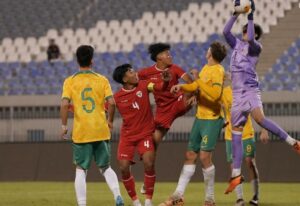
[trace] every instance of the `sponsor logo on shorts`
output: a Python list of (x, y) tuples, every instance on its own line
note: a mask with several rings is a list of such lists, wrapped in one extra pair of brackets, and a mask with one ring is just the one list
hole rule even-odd
[(120, 154), (120, 157), (128, 157), (128, 155), (126, 154)]

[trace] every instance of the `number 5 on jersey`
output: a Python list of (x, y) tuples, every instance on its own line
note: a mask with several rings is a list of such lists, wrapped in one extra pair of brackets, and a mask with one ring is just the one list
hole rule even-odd
[(139, 110), (140, 109), (138, 103), (137, 102), (133, 102), (132, 105), (133, 108)]
[(87, 107), (84, 103), (82, 106), (83, 110), (88, 113), (90, 113), (94, 111), (95, 107), (95, 102), (93, 98), (88, 96), (88, 92), (92, 92), (92, 88), (85, 88), (83, 91), (82, 89), (81, 96), (82, 101), (89, 102), (91, 105), (90, 109), (88, 108)]

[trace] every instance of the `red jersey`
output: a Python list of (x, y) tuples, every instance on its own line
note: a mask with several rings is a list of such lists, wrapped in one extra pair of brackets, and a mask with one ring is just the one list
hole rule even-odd
[(154, 122), (149, 96), (149, 92), (147, 87), (149, 83), (146, 81), (139, 81), (138, 86), (131, 90), (126, 90), (122, 88), (117, 92), (114, 95), (115, 102), (123, 120), (121, 131), (121, 138), (125, 137), (130, 139), (135, 138), (139, 139), (144, 137), (148, 135), (152, 135), (155, 129)]
[[(154, 96), (157, 107), (161, 108), (165, 108), (167, 109), (170, 105), (178, 100), (178, 97), (182, 95), (181, 91), (176, 94), (172, 94), (170, 91), (171, 87), (178, 84), (178, 80), (184, 76), (185, 72), (183, 69), (178, 66), (174, 64), (172, 64), (167, 70), (169, 71), (171, 75), (171, 79), (166, 90), (160, 91), (153, 91)], [(137, 72), (140, 79), (141, 80), (146, 80), (154, 83), (160, 83), (163, 81), (161, 77), (163, 70), (158, 69), (155, 64), (153, 66), (146, 68), (143, 69)]]

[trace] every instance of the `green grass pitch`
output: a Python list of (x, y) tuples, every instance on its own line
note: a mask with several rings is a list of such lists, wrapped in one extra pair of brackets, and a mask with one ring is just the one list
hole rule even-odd
[[(0, 205), (7, 206), (72, 206), (76, 205), (75, 194), (72, 182), (5, 182), (0, 183)], [(300, 206), (300, 183), (261, 183), (261, 206)], [(105, 183), (88, 182), (88, 206), (114, 206), (113, 197)], [(186, 191), (185, 198), (185, 205), (190, 206), (198, 206), (203, 204), (204, 186), (200, 181), (199, 183), (190, 183)], [(176, 186), (176, 183), (157, 183), (156, 186), (154, 196), (154, 205), (157, 205), (168, 197), (172, 193)], [(216, 183), (216, 202), (218, 206), (234, 206), (235, 194), (225, 195), (223, 193), (227, 185), (224, 183)], [(251, 185), (247, 183), (244, 186), (244, 194), (247, 202), (252, 195)], [(125, 199), (125, 205), (130, 206), (131, 202), (121, 183), (122, 194)], [(137, 183), (136, 186), (138, 193), (141, 183)], [(144, 200), (142, 195), (139, 195), (141, 200)]]

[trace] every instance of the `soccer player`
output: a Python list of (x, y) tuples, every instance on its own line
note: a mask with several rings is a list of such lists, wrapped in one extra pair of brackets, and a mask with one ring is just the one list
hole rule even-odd
[(181, 68), (172, 62), (172, 57), (170, 53), (170, 45), (161, 43), (157, 43), (149, 46), (148, 50), (151, 57), (151, 59), (156, 63), (152, 66), (138, 71), (139, 78), (142, 80), (148, 80), (154, 83), (158, 83), (162, 81), (161, 76), (162, 72), (169, 71), (171, 75), (171, 79), (168, 86), (167, 90), (161, 91), (155, 91), (153, 92), (156, 104), (155, 125), (156, 128), (154, 137), (154, 141), (156, 148), (160, 142), (171, 126), (173, 122), (176, 118), (185, 114), (190, 108), (193, 103), (196, 99), (193, 97), (185, 95), (181, 92), (179, 92), (175, 95), (170, 93), (171, 86), (178, 84), (178, 80), (181, 79), (187, 83), (191, 83), (192, 81), (191, 77)]
[[(243, 157), (242, 132), (249, 114), (251, 114), (252, 117), (259, 125), (278, 137), (294, 148), (296, 152), (300, 154), (300, 143), (296, 140), (288, 135), (288, 133), (271, 120), (265, 117), (263, 112), (259, 86), (256, 70), (256, 65), (263, 46), (258, 41), (263, 33), (261, 27), (253, 23), (255, 7), (254, 1), (251, 0), (251, 11), (248, 16), (248, 23), (243, 28), (243, 35), (241, 40), (237, 38), (231, 33), (231, 28), (239, 16), (235, 12), (226, 25), (223, 32), (227, 42), (233, 50), (231, 61), (231, 72), (233, 96), (233, 101), (231, 113), (232, 133), (233, 167), (230, 183), (224, 194), (232, 192), (236, 186), (242, 182), (241, 167)], [(239, 0), (236, 0), (234, 4), (239, 5)]]
[(223, 87), (224, 69), (222, 65), (220, 64), (226, 56), (226, 50), (225, 46), (218, 42), (213, 42), (210, 46), (206, 54), (207, 64), (204, 66), (199, 75), (199, 79), (190, 84), (181, 84), (173, 86), (171, 90), (172, 94), (182, 90), (186, 92), (193, 92), (199, 89), (199, 98), (196, 117), (190, 134), (188, 146), (188, 151), (186, 152), (184, 165), (175, 191), (168, 200), (161, 204), (161, 206), (167, 206), (183, 204), (183, 197), (186, 187), (195, 171), (197, 157), (201, 160), (205, 186), (205, 199), (204, 206), (215, 206), (214, 189), (215, 167), (212, 161), (212, 153), (215, 147), (218, 138), (219, 138), (224, 122), (221, 116), (221, 106), (220, 101)]
[(170, 78), (169, 72), (164, 72), (162, 77), (159, 77), (164, 81), (156, 84), (146, 81), (139, 81), (138, 75), (132, 68), (131, 64), (123, 64), (115, 69), (113, 73), (113, 79), (124, 86), (119, 91), (114, 94), (115, 102), (123, 120), (118, 151), (119, 166), (122, 174), (122, 181), (127, 191), (133, 202), (133, 206), (141, 206), (141, 204), (136, 193), (134, 177), (132, 175), (130, 171), (130, 165), (132, 164), (136, 148), (143, 161), (145, 170), (144, 177), (144, 183), (146, 199), (145, 200), (145, 206), (152, 206), (152, 199), (155, 181), (155, 171), (154, 167), (155, 157), (155, 149), (153, 141), (153, 135), (155, 128), (154, 121), (149, 98), (149, 92), (158, 91), (166, 89)]
[[(253, 205), (258, 205), (259, 195), (259, 175), (258, 170), (256, 165), (255, 154), (256, 149), (255, 144), (255, 133), (250, 116), (248, 116), (243, 132), (242, 137), (244, 153), (243, 153), (246, 164), (249, 170), (250, 178), (254, 193), (253, 197), (249, 203)], [(230, 113), (233, 99), (231, 86), (230, 75), (226, 75), (226, 79), (224, 83), (222, 98), (222, 105), (224, 114), (226, 121), (225, 134), (227, 161), (232, 165), (232, 140), (231, 135), (232, 137), (231, 126), (231, 117)], [(237, 196), (237, 200), (235, 206), (244, 206), (245, 202), (243, 196), (243, 191), (242, 184), (239, 184), (235, 189), (236, 194)], [(262, 129), (260, 138), (263, 142), (267, 142), (268, 138), (268, 132), (264, 129)]]
[[(72, 137), (73, 157), (73, 161), (76, 166), (75, 187), (78, 206), (86, 206), (86, 182), (87, 170), (89, 169), (92, 159), (94, 159), (114, 196), (116, 206), (124, 206), (123, 200), (121, 196), (117, 176), (110, 166), (110, 131), (109, 127), (112, 127), (112, 123), (115, 110), (115, 102), (113, 98), (111, 88), (107, 79), (103, 76), (92, 71), (92, 61), (94, 50), (91, 46), (83, 45), (77, 48), (76, 55), (80, 69), (77, 73), (65, 79), (63, 87), (61, 106), (61, 116), (62, 126), (61, 137), (65, 139), (68, 129), (67, 125), (68, 115), (68, 110), (71, 100), (74, 106), (74, 120)], [(104, 108), (105, 101), (108, 101), (108, 121), (106, 118)]]

